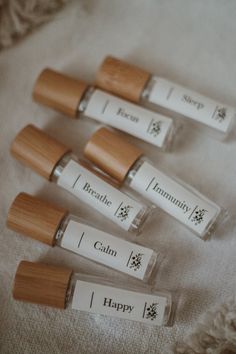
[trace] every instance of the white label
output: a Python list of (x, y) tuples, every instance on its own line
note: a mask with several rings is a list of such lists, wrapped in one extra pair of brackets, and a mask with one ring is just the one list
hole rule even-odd
[(91, 97), (85, 112), (86, 115), (118, 129), (126, 132), (143, 140), (153, 144), (159, 147), (163, 146), (166, 138), (171, 130), (173, 122), (171, 119), (138, 106), (108, 94), (99, 90), (95, 90)]
[(201, 237), (203, 237), (207, 228), (220, 212), (220, 207), (203, 197), (199, 196), (193, 192), (167, 176), (146, 162), (144, 162), (135, 175), (130, 185), (134, 189), (150, 200), (163, 210), (177, 219), (190, 228)]
[(88, 312), (137, 321), (143, 322), (154, 325), (162, 325), (167, 301), (166, 297), (154, 295), (144, 294), (112, 287), (78, 280), (76, 284), (72, 302), (72, 308), (75, 309)]
[(151, 90), (149, 98), (150, 102), (157, 104), (171, 110), (175, 111), (192, 119), (219, 130), (220, 131), (226, 133), (235, 115), (235, 109), (217, 102), (197, 93), (162, 78), (158, 78)]
[(153, 251), (150, 249), (137, 245), (113, 236), (109, 234), (93, 228), (93, 227), (76, 222), (71, 220), (68, 224), (64, 233), (61, 244), (62, 247), (95, 261), (103, 264), (125, 273), (126, 273), (140, 279), (143, 279), (150, 261)]
[(96, 209), (101, 213), (126, 230), (128, 230), (136, 217), (142, 209), (142, 205), (138, 203), (94, 174), (76, 162), (71, 160), (63, 170), (58, 180), (58, 185), (64, 188), (92, 207)]

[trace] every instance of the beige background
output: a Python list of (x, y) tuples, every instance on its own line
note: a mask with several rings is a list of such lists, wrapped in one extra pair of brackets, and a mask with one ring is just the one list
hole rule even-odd
[[(101, 216), (80, 203), (66, 192), (47, 182), (12, 159), (9, 154), (9, 146), (16, 133), (27, 123), (34, 123), (72, 146), (77, 153), (81, 150), (88, 136), (97, 126), (92, 120), (76, 121), (68, 120), (56, 113), (32, 102), (31, 93), (34, 81), (40, 71), (47, 65), (92, 82), (97, 67), (105, 55), (110, 53), (135, 63), (150, 71), (202, 92), (229, 105), (235, 105), (235, 84), (236, 80), (235, 59), (236, 1), (200, 1), (177, 0), (157, 1), (125, 0), (95, 1), (89, 0), (83, 2), (73, 1), (50, 22), (13, 47), (0, 54), (0, 205), (1, 209), (0, 220), (0, 353), (68, 353), (164, 353), (177, 341), (190, 332), (194, 324), (207, 309), (227, 299), (235, 293), (235, 274), (236, 268), (235, 253), (236, 241), (232, 225), (219, 234), (214, 240), (204, 243), (170, 218), (160, 214), (139, 240), (166, 255), (161, 274), (156, 280), (156, 286), (169, 288), (180, 293), (180, 305), (175, 326), (171, 328), (153, 328), (134, 323), (108, 318), (95, 318), (90, 315), (69, 311), (60, 311), (13, 301), (11, 295), (13, 276), (18, 263), (22, 259), (48, 261), (57, 264), (64, 264), (82, 272), (106, 276), (124, 282), (129, 282), (124, 276), (60, 250), (54, 250), (18, 235), (5, 228), (6, 215), (10, 204), (19, 191), (34, 193), (66, 206), (74, 213), (84, 216), (118, 235), (122, 235), (121, 231), (112, 226)], [(235, 131), (224, 144), (203, 135), (198, 134), (196, 130), (186, 126), (173, 152), (169, 154), (161, 154), (156, 148), (132, 139), (143, 148), (154, 162), (198, 189), (234, 213), (235, 205), (235, 156), (236, 150)]]

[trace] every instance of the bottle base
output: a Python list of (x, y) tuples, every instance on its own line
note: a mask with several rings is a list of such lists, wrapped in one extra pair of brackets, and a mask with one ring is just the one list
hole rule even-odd
[(143, 282), (147, 283), (150, 285), (152, 285), (155, 279), (157, 273), (159, 269), (164, 258), (162, 255), (154, 251), (153, 252), (144, 276), (143, 278)]
[(141, 233), (146, 223), (151, 216), (155, 208), (154, 206), (145, 206), (147, 207), (143, 207), (142, 209), (137, 215), (133, 221), (128, 231), (136, 235), (137, 236)]
[(179, 138), (183, 129), (183, 125), (182, 123), (175, 120), (172, 125), (169, 131), (163, 144), (162, 151), (165, 152), (170, 152), (174, 150), (176, 145), (176, 142)]
[(222, 207), (219, 213), (218, 213), (216, 217), (208, 226), (204, 235), (200, 238), (205, 241), (209, 241), (213, 236), (218, 228), (224, 224), (225, 224), (228, 219), (229, 221), (230, 216), (227, 210), (223, 208)]

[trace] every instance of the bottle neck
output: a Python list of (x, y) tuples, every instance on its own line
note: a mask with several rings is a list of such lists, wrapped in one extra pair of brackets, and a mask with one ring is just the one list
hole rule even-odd
[(124, 182), (124, 185), (130, 185), (130, 184), (138, 171), (140, 169), (144, 162), (148, 160), (145, 156), (141, 156), (138, 160), (136, 160), (134, 164), (131, 167), (128, 173)]
[(78, 158), (71, 152), (67, 153), (59, 160), (59, 161), (55, 167), (53, 172), (52, 174), (51, 181), (55, 183), (57, 183), (58, 180), (61, 175), (61, 174), (63, 170), (66, 166), (70, 160), (78, 161)]
[(140, 103), (144, 103), (145, 101), (149, 101), (149, 97), (153, 87), (156, 82), (157, 77), (156, 77), (152, 75), (151, 75), (147, 82), (146, 83), (146, 84), (142, 92), (140, 100)]
[(91, 86), (89, 86), (87, 90), (85, 92), (82, 98), (79, 103), (77, 110), (77, 113), (76, 115), (79, 119), (80, 115), (84, 113), (89, 103), (91, 97), (95, 89), (95, 87)]
[(64, 233), (67, 227), (70, 220), (71, 220), (72, 216), (71, 214), (67, 214), (63, 219), (60, 224), (56, 233), (55, 238), (55, 245), (61, 247), (61, 244)]

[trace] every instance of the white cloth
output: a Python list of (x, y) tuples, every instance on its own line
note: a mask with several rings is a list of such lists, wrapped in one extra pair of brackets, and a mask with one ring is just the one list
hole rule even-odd
[[(92, 82), (97, 68), (105, 55), (112, 54), (134, 63), (152, 72), (197, 90), (213, 98), (231, 105), (235, 104), (235, 88), (236, 76), (235, 65), (236, 49), (234, 36), (236, 31), (236, 1), (207, 1), (171, 0), (165, 1), (119, 0), (87, 1), (82, 10), (79, 1), (72, 2), (51, 22), (40, 28), (13, 47), (0, 53), (0, 105), (1, 109), (0, 150), (0, 200), (1, 204), (0, 225), (0, 285), (0, 353), (42, 353), (46, 354), (63, 353), (165, 353), (167, 349), (189, 332), (199, 316), (212, 306), (226, 300), (235, 293), (235, 281), (236, 265), (235, 254), (236, 240), (232, 225), (219, 233), (217, 237), (209, 242), (203, 242), (168, 216), (161, 215), (150, 223), (141, 237), (141, 241), (166, 255), (160, 276), (156, 280), (156, 286), (166, 288), (180, 293), (180, 302), (175, 325), (171, 328), (153, 328), (130, 322), (102, 317), (98, 319), (90, 315), (69, 310), (61, 311), (14, 301), (11, 292), (15, 270), (20, 260), (44, 261), (71, 266), (77, 271), (106, 276), (129, 284), (130, 280), (122, 275), (59, 249), (52, 249), (8, 230), (5, 225), (7, 211), (16, 194), (23, 191), (39, 195), (69, 208), (71, 212), (85, 216), (107, 230), (111, 230), (110, 224), (102, 216), (80, 203), (66, 192), (44, 180), (12, 158), (9, 153), (10, 144), (17, 132), (27, 124), (32, 123), (44, 129), (65, 143), (70, 144), (76, 153), (82, 150), (84, 143), (96, 126), (92, 120), (73, 121), (33, 102), (31, 98), (32, 87), (37, 76), (44, 67), (59, 69), (82, 79)], [(236, 171), (235, 156), (236, 152), (235, 131), (225, 144), (198, 133), (187, 125), (173, 153), (161, 153), (154, 147), (133, 139), (157, 165), (176, 175), (234, 213), (236, 184), (235, 179)], [(118, 228), (111, 227), (115, 234), (122, 234)]]

